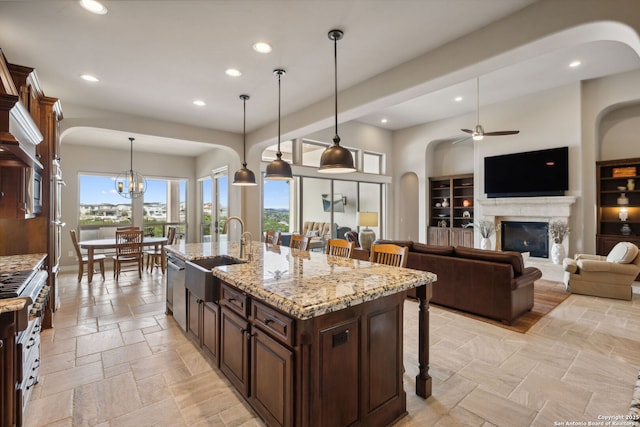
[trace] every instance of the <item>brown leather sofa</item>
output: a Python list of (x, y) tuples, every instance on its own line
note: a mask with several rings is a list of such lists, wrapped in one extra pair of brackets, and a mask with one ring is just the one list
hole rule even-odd
[(522, 256), (519, 252), (495, 251), (461, 247), (428, 245), (410, 241), (379, 240), (378, 243), (392, 243), (409, 248), (407, 268), (429, 271), (437, 274), (437, 280), (433, 285), (432, 303), (499, 320), (507, 324), (533, 308), (533, 282), (541, 278), (542, 274), (540, 270), (534, 267), (525, 267)]

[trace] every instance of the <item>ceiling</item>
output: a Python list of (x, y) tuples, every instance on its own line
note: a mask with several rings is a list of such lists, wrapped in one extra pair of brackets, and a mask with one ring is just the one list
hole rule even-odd
[[(332, 96), (334, 79), (333, 44), (326, 35), (333, 27), (345, 30), (344, 39), (338, 42), (338, 89), (344, 90), (476, 30), (532, 4), (533, 0), (203, 0), (127, 1), (103, 0), (109, 12), (105, 15), (89, 14), (75, 0), (21, 1), (0, 1), (0, 46), (9, 62), (36, 68), (45, 94), (62, 99), (63, 109), (68, 104), (237, 133), (242, 133), (242, 104), (238, 95), (245, 93), (252, 97), (247, 103), (247, 132), (255, 130), (276, 121), (278, 88), (272, 69), (283, 68), (288, 72), (282, 79), (282, 113), (283, 117)], [(498, 69), (480, 77), (480, 105), (490, 104), (577, 81), (640, 68), (639, 56), (627, 46), (613, 42), (594, 42), (559, 50)], [(476, 80), (468, 79), (397, 105), (383, 105), (380, 109), (357, 120), (393, 130), (476, 111)], [(81, 143), (129, 149), (128, 134), (85, 128), (70, 133), (63, 143)], [(143, 138), (135, 148), (141, 151), (171, 152), (174, 143), (164, 138)], [(211, 146), (207, 143), (182, 144), (184, 155), (197, 155)], [(259, 54), (251, 48), (256, 41), (266, 41), (274, 47), (270, 54)], [(242, 77), (230, 78), (223, 72), (230, 67), (242, 70)], [(97, 76), (101, 82), (89, 84), (78, 77), (86, 73)], [(569, 70), (566, 64), (579, 58), (584, 66)], [(208, 105), (199, 108), (191, 103), (198, 98)], [(462, 102), (451, 101), (457, 96), (463, 96)]]

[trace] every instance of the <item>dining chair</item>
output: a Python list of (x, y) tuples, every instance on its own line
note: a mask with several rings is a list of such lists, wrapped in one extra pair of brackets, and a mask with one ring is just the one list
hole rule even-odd
[[(88, 256), (82, 254), (81, 250), (78, 243), (76, 231), (74, 230), (70, 230), (70, 233), (78, 261), (78, 282), (80, 282), (84, 273), (84, 265), (88, 263)], [(105, 279), (105, 272), (104, 261), (106, 257), (100, 254), (98, 255), (94, 255), (93, 258), (94, 262), (98, 262), (100, 266), (100, 270), (103, 280)]]
[[(162, 244), (160, 247), (156, 246), (152, 249), (145, 250), (144, 254), (146, 258), (146, 269), (148, 272), (151, 267), (151, 272), (153, 272), (153, 267), (160, 267), (163, 275), (164, 274), (166, 262), (164, 260), (165, 255), (164, 252), (164, 247)], [(170, 245), (174, 243), (175, 238), (177, 230), (177, 226), (168, 226), (167, 229), (167, 241), (164, 245)]]
[(143, 230), (123, 230), (121, 231), (116, 231), (116, 254), (113, 258), (114, 264), (114, 275), (117, 281), (123, 264), (131, 264), (136, 263), (138, 267), (138, 273), (140, 278), (142, 278), (143, 260), (143, 248), (142, 244), (143, 240)]
[(376, 263), (399, 267), (406, 267), (408, 255), (408, 247), (400, 246), (393, 244), (372, 244), (370, 251), (370, 260), (372, 263)]
[(276, 245), (280, 245), (281, 239), (281, 232), (277, 231), (266, 231), (265, 234), (265, 243), (268, 243)]
[(136, 226), (121, 226), (123, 227), (117, 227), (116, 230), (117, 231), (136, 230), (137, 230), (140, 228)]
[(309, 248), (310, 238), (308, 237), (297, 234), (293, 234), (292, 236), (291, 234), (290, 244), (290, 248), (293, 248), (302, 250), (307, 251)]
[(340, 239), (329, 239), (327, 242), (325, 251), (327, 255), (331, 255), (343, 257), (347, 258), (351, 258), (354, 247), (354, 242), (350, 242), (346, 240)]

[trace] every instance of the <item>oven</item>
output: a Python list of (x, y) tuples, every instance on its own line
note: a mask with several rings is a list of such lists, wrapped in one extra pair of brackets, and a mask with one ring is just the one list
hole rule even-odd
[(28, 304), (26, 308), (17, 313), (16, 324), (17, 335), (15, 340), (16, 346), (15, 361), (16, 365), (15, 392), (15, 402), (16, 426), (21, 425), (28, 401), (35, 385), (38, 381), (38, 369), (40, 365), (40, 332), (42, 325), (42, 319), (47, 301), (49, 289), (47, 285), (47, 272), (43, 270), (25, 270), (5, 273), (0, 273), (0, 299), (7, 298), (28, 297)]

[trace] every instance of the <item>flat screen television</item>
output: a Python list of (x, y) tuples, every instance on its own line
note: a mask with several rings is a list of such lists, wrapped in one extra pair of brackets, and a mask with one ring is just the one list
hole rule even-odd
[(508, 197), (561, 196), (568, 188), (568, 147), (557, 148), (488, 157), (484, 158), (485, 182), (485, 192), (489, 198)]

